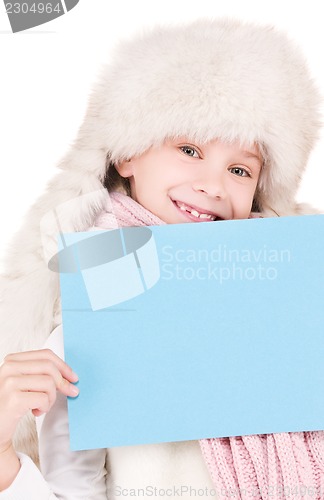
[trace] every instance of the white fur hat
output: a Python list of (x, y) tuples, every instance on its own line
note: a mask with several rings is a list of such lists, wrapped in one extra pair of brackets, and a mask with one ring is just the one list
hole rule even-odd
[(246, 143), (257, 142), (262, 146), (268, 158), (259, 185), (258, 201), (261, 208), (270, 207), (280, 214), (290, 213), (298, 185), (319, 130), (319, 94), (310, 76), (303, 56), (287, 36), (270, 27), (230, 20), (211, 20), (203, 19), (188, 25), (158, 28), (120, 45), (111, 64), (104, 68), (90, 100), (89, 108), (75, 145), (70, 154), (70, 162), (74, 158), (75, 168), (94, 173), (100, 178), (104, 178), (106, 155), (114, 162), (139, 154), (168, 137), (186, 136), (203, 143), (216, 138), (230, 141), (236, 139)]

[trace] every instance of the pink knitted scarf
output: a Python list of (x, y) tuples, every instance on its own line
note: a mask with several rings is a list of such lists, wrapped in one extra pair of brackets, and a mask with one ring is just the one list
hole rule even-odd
[[(199, 440), (202, 453), (219, 497), (241, 498), (266, 499), (273, 498), (310, 499), (317, 500), (324, 499), (324, 430), (315, 432), (307, 432), (254, 435), (224, 438), (212, 438)], [(111, 193), (107, 203), (107, 209), (96, 218), (95, 226), (102, 229), (127, 226), (160, 225), (165, 223), (129, 197), (119, 193)], [(257, 213), (250, 216), (257, 217)]]

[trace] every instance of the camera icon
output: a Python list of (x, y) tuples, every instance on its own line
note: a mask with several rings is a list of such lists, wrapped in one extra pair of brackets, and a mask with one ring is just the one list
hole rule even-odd
[(143, 293), (154, 286), (160, 278), (160, 269), (158, 255), (152, 231), (147, 227), (128, 227), (105, 231), (84, 233), (85, 238), (64, 247), (49, 261), (48, 268), (55, 272), (66, 273), (81, 273), (90, 304), (93, 311), (110, 307), (135, 297)]

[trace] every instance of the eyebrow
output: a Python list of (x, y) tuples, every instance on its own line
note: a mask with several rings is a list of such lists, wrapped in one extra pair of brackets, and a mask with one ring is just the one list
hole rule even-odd
[(256, 154), (251, 152), (251, 151), (246, 150), (242, 150), (242, 153), (248, 158), (256, 159), (262, 167), (263, 161), (263, 160), (262, 156)]
[(241, 151), (246, 155), (244, 156), (251, 157), (258, 159), (259, 161), (261, 160), (260, 155), (255, 154), (250, 151), (245, 150)]

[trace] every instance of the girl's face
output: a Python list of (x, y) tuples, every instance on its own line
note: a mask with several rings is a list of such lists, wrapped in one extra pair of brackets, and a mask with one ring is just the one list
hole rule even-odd
[(257, 146), (243, 147), (238, 141), (230, 144), (215, 140), (204, 145), (188, 142), (185, 137), (166, 141), (161, 147), (153, 147), (140, 156), (131, 159), (122, 163), (116, 167), (121, 176), (129, 178), (132, 198), (161, 219), (167, 223), (203, 222), (224, 219), (244, 219), (249, 217), (254, 195), (258, 181), (262, 163), (262, 159)]

